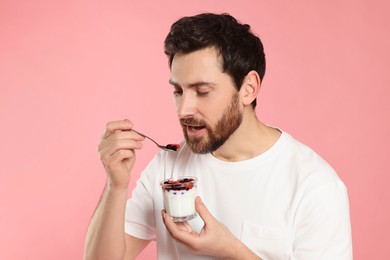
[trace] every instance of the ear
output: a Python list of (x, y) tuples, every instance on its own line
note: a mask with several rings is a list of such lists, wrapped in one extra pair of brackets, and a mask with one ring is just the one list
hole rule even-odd
[(246, 105), (250, 105), (256, 98), (259, 92), (261, 85), (261, 81), (259, 76), (257, 72), (253, 70), (252, 69), (245, 77), (241, 87), (240, 92), (243, 104)]

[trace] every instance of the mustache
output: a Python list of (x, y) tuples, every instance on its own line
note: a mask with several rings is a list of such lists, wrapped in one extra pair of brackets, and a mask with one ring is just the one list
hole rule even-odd
[(188, 117), (190, 118), (181, 118), (180, 121), (181, 125), (206, 125), (206, 124), (203, 120), (197, 119), (193, 117)]

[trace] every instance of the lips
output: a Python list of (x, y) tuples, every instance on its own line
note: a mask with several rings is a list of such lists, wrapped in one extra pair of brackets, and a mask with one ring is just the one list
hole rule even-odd
[(204, 128), (204, 126), (187, 126), (189, 129), (190, 127), (190, 129), (195, 131), (200, 130)]
[(205, 126), (195, 125), (183, 125), (183, 127), (185, 127), (189, 136), (196, 136), (202, 134), (204, 129), (205, 129)]
[(181, 125), (186, 136), (191, 137), (199, 137), (204, 134), (207, 130), (207, 125), (203, 120), (194, 118), (192, 117), (188, 117), (190, 118), (181, 118), (180, 121)]

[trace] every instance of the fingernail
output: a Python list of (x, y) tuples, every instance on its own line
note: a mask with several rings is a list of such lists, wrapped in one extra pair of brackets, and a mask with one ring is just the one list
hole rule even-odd
[(132, 123), (127, 119), (125, 119), (125, 126), (128, 127), (132, 127)]

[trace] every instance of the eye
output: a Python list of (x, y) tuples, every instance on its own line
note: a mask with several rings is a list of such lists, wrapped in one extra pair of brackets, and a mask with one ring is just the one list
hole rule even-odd
[(183, 92), (181, 88), (175, 88), (173, 92), (173, 95), (176, 96), (181, 96)]
[(209, 88), (203, 87), (201, 86), (196, 88), (196, 92), (197, 96), (201, 96), (199, 97), (205, 96), (209, 94)]
[(205, 96), (210, 92), (206, 91), (197, 91), (197, 95), (200, 96)]

